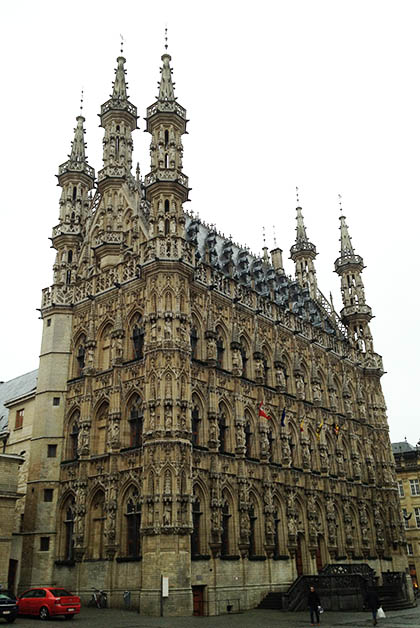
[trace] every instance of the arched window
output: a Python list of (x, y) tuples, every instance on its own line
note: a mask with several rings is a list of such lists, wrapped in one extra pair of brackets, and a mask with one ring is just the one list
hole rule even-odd
[(66, 285), (69, 285), (71, 282), (71, 270), (67, 270), (66, 273)]
[(94, 454), (101, 454), (105, 453), (106, 449), (106, 438), (108, 422), (108, 414), (109, 408), (108, 403), (104, 402), (99, 408), (96, 413), (95, 419), (94, 430)]
[(104, 503), (105, 501), (104, 493), (100, 490), (96, 494), (91, 503), (89, 522), (89, 543), (88, 543), (90, 558), (95, 559), (101, 559), (104, 555), (104, 535), (105, 513)]
[(77, 367), (76, 370), (75, 377), (80, 377), (83, 373), (83, 369), (85, 365), (85, 349), (83, 341), (81, 341), (77, 349), (76, 358)]
[(200, 522), (202, 514), (200, 501), (198, 497), (195, 496), (192, 503), (192, 517), (193, 531), (191, 537), (191, 555), (196, 556), (201, 554), (200, 539), (201, 530), (200, 529)]
[(73, 561), (74, 559), (74, 509), (74, 498), (73, 503), (65, 510), (64, 529), (64, 560)]
[(67, 259), (68, 263), (72, 263), (73, 257), (73, 251), (71, 250), (69, 250), (67, 255)]
[(130, 447), (140, 447), (142, 444), (143, 426), (143, 422), (144, 418), (143, 415), (142, 402), (139, 396), (136, 396), (130, 411), (129, 418), (130, 443)]
[(126, 557), (136, 558), (140, 556), (141, 550), (140, 528), (141, 526), (141, 505), (137, 491), (133, 493), (127, 501), (125, 514), (126, 522)]
[(164, 138), (165, 143), (166, 147), (169, 141), (169, 131), (167, 130), (165, 130), (164, 137)]
[(275, 510), (273, 514), (274, 518), (274, 558), (278, 559), (281, 554), (280, 547), (280, 536), (279, 532), (280, 522), (279, 511)]
[(167, 235), (170, 233), (170, 222), (168, 218), (165, 219), (164, 228), (164, 234)]
[(257, 515), (256, 517), (255, 506), (251, 504), (249, 510), (250, 535), (249, 540), (249, 555), (250, 557), (258, 555), (257, 554), (256, 528)]
[(252, 457), (252, 435), (251, 426), (249, 421), (248, 420), (245, 426), (245, 437), (246, 457), (249, 457), (248, 458)]
[(227, 429), (228, 429), (226, 421), (226, 415), (222, 412), (219, 416), (218, 422), (219, 432), (219, 453), (226, 453), (227, 441)]
[(168, 199), (166, 199), (164, 203), (164, 209), (165, 213), (168, 213), (170, 209), (170, 204)]
[(197, 406), (194, 406), (193, 410), (192, 411), (192, 444), (195, 445), (199, 445), (199, 435), (200, 421), (199, 410)]
[(219, 368), (223, 368), (223, 364), (224, 352), (225, 350), (223, 340), (221, 336), (218, 336), (216, 343), (217, 355), (216, 360), (218, 369)]
[(241, 352), (242, 362), (242, 376), (247, 378), (249, 377), (248, 368), (248, 358), (247, 353), (246, 346), (242, 339), (241, 338), (240, 354)]
[(68, 460), (75, 460), (78, 456), (78, 444), (79, 426), (79, 422), (80, 414), (77, 410), (73, 415), (70, 424), (69, 438), (68, 447)]
[(222, 529), (221, 536), (221, 555), (225, 556), (229, 555), (230, 551), (230, 520), (231, 516), (228, 503), (229, 502), (225, 501), (222, 507), (222, 518), (221, 525)]
[(163, 167), (168, 168), (169, 164), (168, 153), (165, 153), (165, 166)]
[(76, 200), (77, 192), (77, 187), (75, 186), (73, 186), (73, 190), (72, 194), (73, 200)]
[(133, 326), (132, 338), (134, 350), (134, 359), (142, 359), (144, 356), (143, 352), (144, 350), (144, 338), (145, 334), (144, 327), (140, 326), (137, 324)]
[(190, 337), (191, 351), (191, 355), (192, 359), (196, 359), (197, 357), (197, 353), (198, 337), (197, 330), (195, 326), (194, 325), (191, 329)]
[(111, 364), (111, 333), (112, 329), (111, 325), (107, 325), (103, 330), (100, 337), (99, 348), (99, 370), (106, 370), (110, 368)]

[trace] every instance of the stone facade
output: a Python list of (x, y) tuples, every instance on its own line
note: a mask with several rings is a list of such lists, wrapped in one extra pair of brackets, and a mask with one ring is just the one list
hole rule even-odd
[[(36, 404), (37, 419), (30, 459), (31, 486), (25, 511), (25, 557), (21, 586), (57, 582), (87, 597), (93, 585), (108, 590), (111, 604), (122, 604), (122, 591), (130, 589), (132, 602), (145, 614), (183, 615), (201, 611), (216, 615), (229, 607), (253, 608), (270, 589), (285, 590), (300, 573), (312, 574), (329, 562), (367, 561), (376, 571), (405, 571), (407, 563), (384, 401), (381, 389), (382, 359), (374, 352), (369, 326), (372, 311), (366, 303), (361, 275), (364, 260), (354, 253), (345, 220), (341, 217), (341, 253), (334, 266), (341, 279), (344, 308), (339, 316), (317, 287), (315, 268), (316, 247), (307, 239), (301, 207), (297, 211), (298, 229), (291, 255), (296, 265), (296, 281), (285, 276), (280, 248), (257, 258), (182, 208), (189, 194), (188, 179), (182, 171), (182, 137), (186, 130), (186, 111), (174, 97), (169, 54), (163, 54), (158, 100), (147, 110), (146, 129), (150, 134), (151, 171), (142, 180), (139, 169), (132, 175), (132, 134), (137, 126), (137, 108), (128, 101), (123, 57), (118, 58), (112, 96), (101, 108), (100, 120), (104, 131), (103, 167), (97, 176), (85, 158), (83, 116), (79, 115), (69, 160), (60, 166), (58, 180), (62, 190), (58, 225), (53, 229), (52, 242), (57, 251), (53, 286), (43, 291), (42, 312), (44, 326)], [(44, 459), (44, 440), (57, 445), (59, 465)], [(53, 508), (44, 509), (39, 496), (46, 487), (54, 489)], [(161, 598), (162, 576), (169, 579), (169, 597)], [(48, 551), (38, 552), (40, 538), (49, 538)], [(54, 396), (63, 400), (54, 408)]]
[(392, 446), (396, 467), (401, 510), (403, 518), (407, 543), (407, 550), (409, 569), (414, 589), (418, 591), (420, 576), (420, 450), (418, 445), (415, 447), (406, 442), (393, 443)]
[(23, 458), (17, 455), (5, 454), (0, 454), (0, 588), (8, 589), (11, 583), (10, 560), (12, 553), (12, 536), (14, 532), (15, 514), (15, 505), (20, 495), (18, 492), (18, 467), (23, 462)]

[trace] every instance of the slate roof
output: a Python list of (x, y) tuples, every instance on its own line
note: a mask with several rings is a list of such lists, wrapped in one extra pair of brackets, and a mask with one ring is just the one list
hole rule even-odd
[(37, 381), (38, 369), (35, 370), (5, 382), (0, 383), (0, 432), (6, 429), (8, 424), (8, 410), (4, 405), (4, 403), (21, 396), (27, 394), (36, 389)]
[(396, 442), (391, 444), (393, 454), (403, 453), (415, 450), (416, 448), (410, 444), (406, 441), (402, 441), (400, 442)]

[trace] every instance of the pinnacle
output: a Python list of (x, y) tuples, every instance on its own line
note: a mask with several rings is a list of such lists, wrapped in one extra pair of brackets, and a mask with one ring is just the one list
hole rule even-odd
[(85, 151), (86, 145), (84, 141), (84, 130), (83, 123), (85, 122), (85, 118), (81, 115), (76, 118), (77, 122), (77, 126), (74, 131), (75, 132), (74, 139), (71, 146), (71, 153), (69, 156), (70, 162), (80, 163), (86, 160)]
[(304, 242), (307, 243), (308, 241), (302, 213), (302, 209), (301, 207), (297, 207), (296, 209), (297, 213), (297, 218), (296, 216), (297, 223), (296, 232), (296, 243)]
[(117, 67), (115, 71), (115, 80), (113, 84), (113, 89), (112, 98), (119, 101), (123, 101), (127, 100), (127, 85), (125, 79), (125, 75), (126, 71), (124, 67), (126, 60), (122, 55), (117, 58)]
[(345, 216), (340, 214), (340, 232), (341, 252), (341, 256), (343, 257), (351, 255), (352, 257), (355, 253), (351, 242), (351, 238), (348, 231), (348, 227), (345, 221)]
[(168, 53), (164, 53), (161, 58), (163, 63), (161, 70), (161, 79), (159, 83), (159, 91), (158, 102), (174, 102), (176, 99), (174, 93), (174, 85), (172, 81), (172, 71), (170, 65), (171, 57)]

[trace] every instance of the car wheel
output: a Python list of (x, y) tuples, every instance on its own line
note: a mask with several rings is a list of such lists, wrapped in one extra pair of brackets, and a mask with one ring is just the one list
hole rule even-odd
[(47, 607), (43, 606), (40, 610), (39, 612), (39, 616), (41, 620), (48, 620), (50, 615)]
[(65, 615), (65, 619), (68, 620), (72, 620), (74, 617), (74, 615), (72, 614), (68, 615)]

